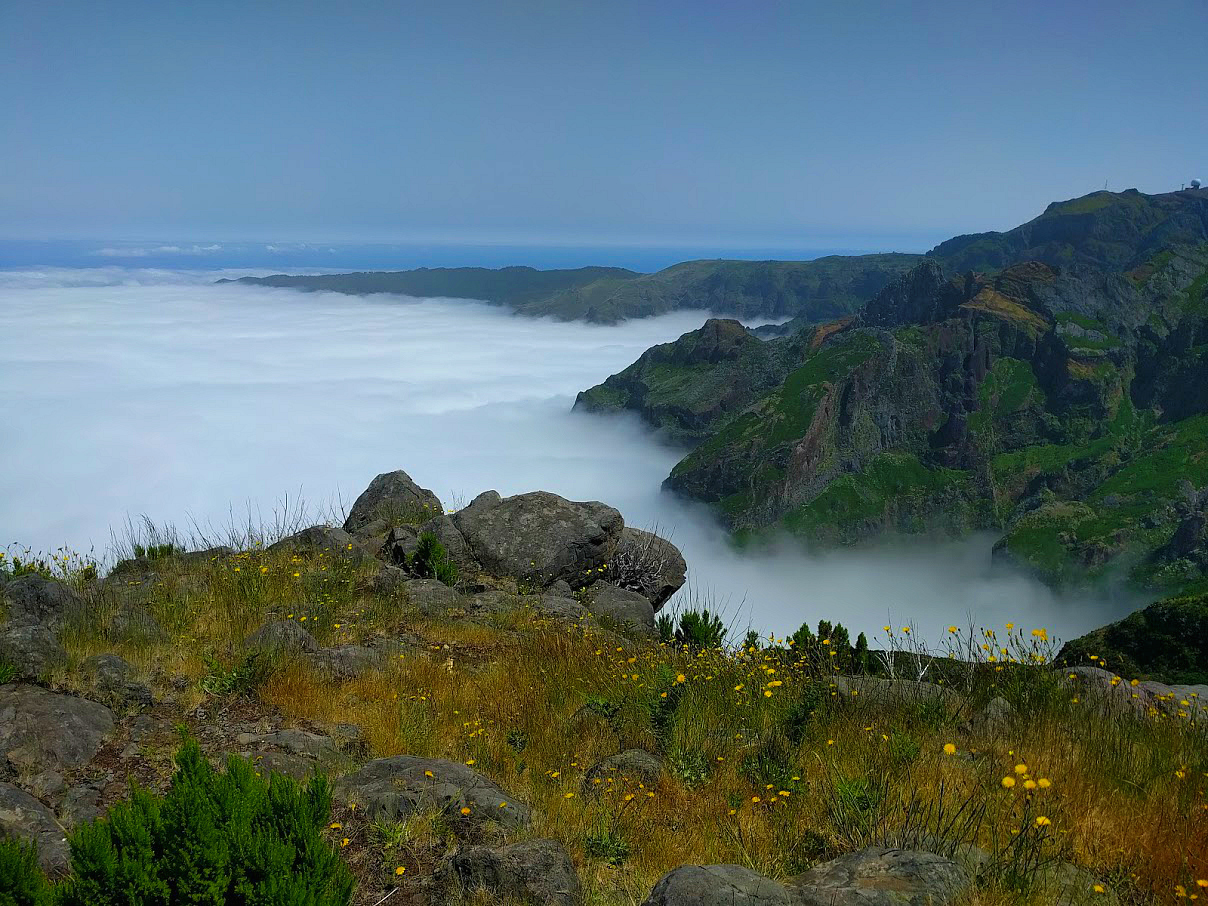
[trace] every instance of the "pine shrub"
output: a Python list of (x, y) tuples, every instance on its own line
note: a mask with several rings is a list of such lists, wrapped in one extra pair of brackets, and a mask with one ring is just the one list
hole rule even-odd
[(455, 586), (458, 580), (458, 567), (449, 557), (446, 549), (433, 533), (424, 532), (420, 536), (411, 560), (411, 569), (416, 575), (426, 578), (434, 578), (448, 586)]
[(168, 792), (162, 799), (136, 787), (129, 801), (113, 807), (106, 819), (82, 826), (70, 839), (73, 876), (57, 888), (57, 901), (65, 906), (150, 906), (154, 904), (209, 904), (213, 906), (296, 904), (303, 906), (348, 906), (355, 885), (350, 871), (320, 835), (330, 816), (331, 797), (327, 782), (318, 774), (305, 786), (278, 774), (267, 780), (257, 776), (249, 762), (232, 755), (224, 773), (213, 770), (194, 741), (187, 741), (177, 758), (177, 771)]
[(0, 906), (50, 906), (50, 888), (38, 864), (34, 845), (0, 837)]

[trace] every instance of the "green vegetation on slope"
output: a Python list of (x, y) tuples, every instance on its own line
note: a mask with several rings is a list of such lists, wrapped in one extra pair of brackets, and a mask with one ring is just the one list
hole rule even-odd
[(511, 307), (521, 314), (608, 323), (681, 309), (704, 309), (745, 318), (802, 316), (819, 321), (851, 313), (892, 279), (916, 265), (921, 255), (887, 253), (857, 256), (832, 256), (810, 261), (703, 260), (681, 263), (653, 274), (639, 274), (619, 268), (588, 268), (544, 271), (526, 267), (512, 267), (495, 270), (480, 268), (443, 268), (333, 275), (248, 277), (238, 282), (260, 285), (357, 294), (385, 293), (477, 299)]

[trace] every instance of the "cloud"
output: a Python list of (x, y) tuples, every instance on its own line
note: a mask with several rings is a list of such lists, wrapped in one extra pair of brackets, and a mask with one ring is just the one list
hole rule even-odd
[(213, 254), (222, 250), (223, 246), (219, 244), (201, 245), (195, 244), (191, 246), (165, 245), (149, 247), (132, 246), (124, 247), (102, 247), (90, 253), (94, 256), (116, 258), (138, 258), (162, 255), (189, 255), (196, 256)]
[(542, 488), (576, 499), (599, 499), (618, 507), (630, 524), (668, 531), (686, 554), (694, 592), (713, 598), (734, 624), (785, 634), (805, 621), (840, 620), (854, 631), (913, 620), (932, 638), (948, 622), (1029, 623), (1068, 637), (1122, 615), (1132, 602), (1060, 599), (1025, 576), (990, 571), (986, 538), (946, 545), (923, 541), (881, 550), (808, 555), (789, 543), (756, 556), (739, 556), (703, 510), (660, 493), (659, 485), (681, 454), (655, 442), (636, 420), (571, 414), (574, 394), (627, 365), (650, 346), (700, 326), (704, 313), (680, 312), (612, 327), (517, 318), (498, 308), (464, 301), (345, 296), (212, 283), (216, 274), (103, 268), (0, 274), (0, 305), (7, 317), (0, 339), (0, 384), (20, 390), (20, 415), (6, 419), (6, 468), (0, 471), (0, 521), (5, 537), (40, 549), (107, 547), (111, 529), (133, 514), (185, 525), (190, 517), (219, 525), (248, 503), (267, 512), (282, 495), (302, 492), (312, 503), (350, 502), (378, 472), (402, 468), (446, 501), (467, 500), (488, 487), (509, 494)]

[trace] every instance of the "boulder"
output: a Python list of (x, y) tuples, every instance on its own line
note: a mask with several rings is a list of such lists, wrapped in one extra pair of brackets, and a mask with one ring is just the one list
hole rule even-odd
[(59, 821), (65, 828), (70, 829), (95, 820), (102, 814), (101, 801), (103, 781), (89, 781), (78, 785), (67, 790), (57, 810)]
[(0, 592), (3, 596), (8, 622), (12, 625), (43, 625), (55, 630), (70, 619), (83, 613), (85, 606), (83, 599), (63, 583), (34, 574), (30, 574), (9, 581), (0, 587)]
[(370, 582), (370, 589), (372, 593), (380, 597), (390, 597), (397, 594), (411, 577), (404, 569), (390, 565), (383, 565)]
[[(530, 809), (490, 780), (463, 764), (441, 759), (429, 759), (411, 756), (397, 756), (370, 761), (355, 772), (340, 779), (334, 789), (336, 797), (345, 802), (354, 803), (367, 814), (370, 820), (396, 821), (425, 810), (438, 809), (454, 822), (476, 825), (494, 821), (506, 827), (527, 826), (530, 820)], [(469, 814), (461, 813), (468, 808)]]
[(574, 598), (551, 594), (545, 594), (538, 597), (526, 598), (536, 612), (545, 617), (570, 622), (577, 622), (585, 617), (588, 613), (587, 609)]
[(52, 630), (45, 626), (35, 624), (21, 625), (6, 624), (0, 627), (0, 662), (12, 665), (16, 670), (18, 679), (37, 680), (53, 668), (66, 662), (68, 656)]
[(322, 553), (332, 557), (338, 557), (359, 560), (367, 555), (352, 535), (340, 528), (319, 525), (310, 527), (280, 540), (269, 546), (268, 552), (293, 551), (304, 554), (315, 554)]
[(241, 746), (273, 747), (282, 749), (291, 754), (322, 760), (332, 760), (339, 757), (338, 744), (331, 737), (299, 729), (284, 729), (266, 734), (241, 733), (236, 736), (236, 743)]
[(464, 537), (449, 516), (442, 513), (418, 526), (416, 541), (418, 545), (418, 537), (427, 534), (432, 534), (445, 549), (450, 560), (464, 573), (477, 572), (478, 565)]
[(1108, 670), (1096, 667), (1080, 666), (1062, 670), (1069, 681), (1109, 709), (1127, 712), (1146, 713), (1151, 709), (1169, 714), (1178, 714), (1181, 710), (1184, 715), (1196, 721), (1208, 720), (1208, 685), (1170, 685), (1153, 681), (1138, 682), (1137, 686)]
[(598, 791), (608, 787), (623, 787), (641, 785), (652, 787), (658, 782), (664, 771), (664, 766), (662, 760), (650, 752), (634, 748), (606, 757), (590, 767), (584, 776), (583, 785), (585, 791)]
[(1007, 700), (1000, 697), (993, 697), (983, 709), (972, 717), (966, 724), (966, 730), (988, 736), (1000, 735), (1008, 728), (1014, 714), (1014, 710)]
[(274, 655), (296, 654), (304, 652), (312, 653), (318, 650), (317, 643), (307, 630), (298, 623), (291, 620), (275, 620), (267, 623), (244, 640), (244, 647), (248, 650), (255, 650)]
[(668, 599), (686, 583), (687, 564), (678, 548), (669, 541), (655, 534), (626, 526), (623, 530), (617, 550), (606, 572), (611, 582), (641, 594), (648, 599), (657, 612)]
[(443, 506), (434, 493), (417, 485), (403, 470), (377, 475), (365, 491), (355, 501), (344, 524), (344, 530), (357, 535), (374, 534), (382, 523), (393, 525), (422, 523), (432, 516), (443, 513)]
[(95, 757), (105, 738), (114, 730), (114, 718), (109, 708), (97, 703), (24, 684), (0, 685), (0, 759), (4, 759), (21, 774), (49, 770), (63, 772), (82, 766)]
[(948, 707), (954, 708), (960, 705), (960, 697), (948, 688), (934, 684), (903, 679), (888, 679), (864, 676), (836, 676), (833, 681), (834, 689), (840, 697), (857, 704), (884, 705), (938, 701)]
[(67, 875), (69, 862), (69, 852), (64, 830), (57, 822), (52, 812), (37, 799), (11, 784), (0, 782), (0, 837), (9, 837), (35, 843), (39, 864), (51, 876)]
[(409, 604), (426, 616), (437, 616), (446, 614), (453, 610), (464, 608), (467, 602), (456, 590), (435, 579), (418, 579), (409, 581), (404, 586)]
[(686, 865), (673, 870), (658, 881), (642, 906), (792, 906), (793, 902), (786, 888), (778, 882), (738, 865)]
[(574, 588), (588, 585), (593, 573), (609, 561), (616, 550), (624, 524), (619, 511), (600, 502), (574, 502), (547, 492), (533, 492), (502, 499), (495, 491), (483, 493), (452, 517), (452, 521), (464, 537), (472, 554), (487, 574), (514, 578), (529, 585), (544, 589), (563, 579)]
[(451, 859), (450, 870), (465, 892), (484, 891), (495, 901), (506, 899), (543, 906), (577, 906), (582, 897), (580, 883), (569, 854), (561, 842), (548, 839), (535, 839), (495, 848), (484, 846), (473, 846), (461, 849)]
[(416, 526), (408, 525), (391, 527), (388, 532), (379, 552), (380, 557), (396, 567), (404, 567), (418, 546), (419, 531)]
[(120, 656), (113, 654), (98, 654), (85, 659), (80, 666), (80, 674), (85, 683), (102, 701), (111, 706), (140, 706), (153, 704), (153, 696), (149, 687), (137, 680), (132, 666)]
[(944, 906), (963, 894), (971, 884), (969, 872), (955, 861), (932, 853), (909, 850), (872, 847), (845, 855), (816, 867), (789, 881), (787, 885), (799, 906)]
[(355, 679), (380, 666), (384, 659), (383, 652), (377, 649), (358, 645), (347, 645), (330, 648), (320, 648), (310, 656), (310, 660), (320, 670), (339, 680)]
[(597, 581), (588, 587), (586, 592), (587, 608), (592, 615), (620, 625), (626, 625), (652, 631), (655, 624), (654, 609), (650, 601), (641, 594), (601, 581)]
[(295, 780), (302, 781), (310, 779), (319, 767), (319, 763), (313, 759), (300, 755), (271, 751), (255, 750), (231, 753), (238, 757), (243, 758), (251, 763), (256, 772), (262, 776), (272, 773), (282, 774)]

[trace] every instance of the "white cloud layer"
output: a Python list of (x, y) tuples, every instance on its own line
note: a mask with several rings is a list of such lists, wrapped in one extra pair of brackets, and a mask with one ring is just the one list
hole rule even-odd
[(491, 306), (461, 301), (309, 294), (240, 285), (211, 286), (214, 274), (103, 269), (0, 273), (0, 383), (6, 396), (4, 467), (0, 472), (0, 541), (41, 548), (107, 549), (111, 528), (138, 514), (183, 525), (192, 519), (220, 524), (249, 503), (267, 512), (282, 496), (299, 492), (314, 504), (353, 500), (376, 473), (401, 467), (448, 502), (493, 487), (505, 495), (536, 489), (613, 504), (636, 526), (660, 525), (685, 551), (693, 588), (723, 605), (732, 623), (784, 634), (806, 620), (835, 619), (858, 631), (913, 620), (933, 639), (951, 622), (1040, 624), (1067, 638), (1120, 616), (1131, 607), (1125, 601), (1063, 600), (1024, 576), (988, 572), (988, 539), (952, 544), (916, 542), (897, 548), (810, 556), (793, 547), (751, 558), (730, 552), (723, 535), (700, 509), (659, 493), (659, 485), (678, 457), (633, 421), (570, 414), (574, 394), (629, 364), (646, 348), (699, 326), (704, 314), (688, 311), (613, 327), (521, 319)]

